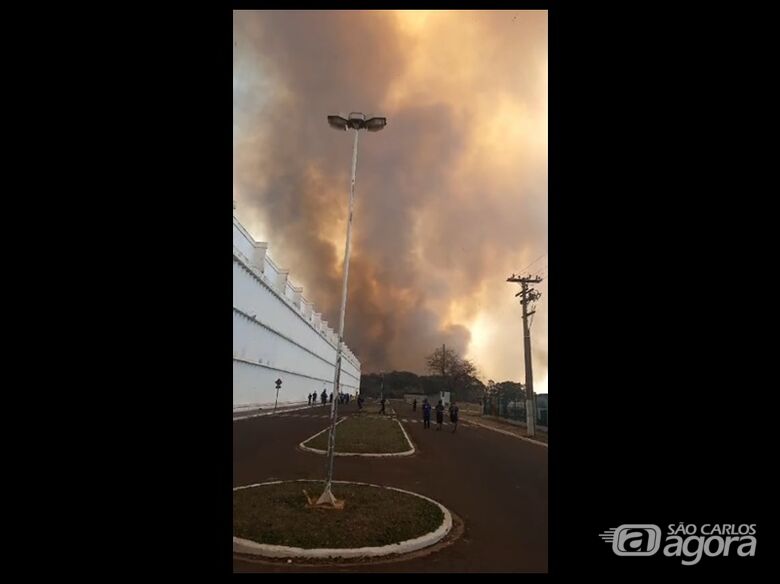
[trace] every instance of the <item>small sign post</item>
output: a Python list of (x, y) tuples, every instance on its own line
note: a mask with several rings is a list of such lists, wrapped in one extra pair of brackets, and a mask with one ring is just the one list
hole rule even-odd
[(274, 415), (275, 413), (277, 408), (278, 400), (278, 395), (282, 384), (282, 380), (281, 379), (277, 379), (275, 383), (276, 383), (276, 399), (274, 409)]

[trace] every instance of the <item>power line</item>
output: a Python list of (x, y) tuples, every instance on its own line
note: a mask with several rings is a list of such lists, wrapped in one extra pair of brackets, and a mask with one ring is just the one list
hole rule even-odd
[[(530, 266), (536, 263), (536, 262), (544, 257), (546, 257), (547, 253), (545, 251), (545, 253), (541, 255), (534, 260), (519, 272), (523, 272), (527, 271)], [(545, 265), (546, 267), (546, 262)]]

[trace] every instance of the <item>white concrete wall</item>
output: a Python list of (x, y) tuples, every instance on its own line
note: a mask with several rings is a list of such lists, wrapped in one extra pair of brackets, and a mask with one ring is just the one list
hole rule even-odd
[[(292, 282), (287, 271), (278, 267), (269, 256), (267, 244), (255, 241), (234, 216), (233, 221), (233, 404), (235, 408), (257, 405), (273, 404), (276, 396), (275, 381), (279, 378), (283, 381), (278, 403), (305, 402), (308, 394), (315, 391), (319, 394), (324, 387), (331, 394), (335, 369), (337, 335), (322, 319), (312, 302), (303, 295), (303, 289)], [(341, 385), (342, 392), (357, 393), (360, 383), (360, 363), (346, 346), (343, 353)]]

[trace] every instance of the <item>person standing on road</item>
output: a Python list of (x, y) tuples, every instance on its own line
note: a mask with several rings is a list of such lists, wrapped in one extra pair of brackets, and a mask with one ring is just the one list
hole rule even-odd
[(444, 407), (442, 401), (443, 400), (439, 400), (435, 409), (436, 411), (437, 430), (441, 430), (443, 422), (443, 417)]
[(424, 425), (424, 429), (430, 429), (431, 407), (427, 399), (424, 399), (422, 406), (423, 419)]
[(416, 411), (417, 402), (416, 398), (414, 398), (412, 406), (413, 412)]
[(325, 387), (322, 391), (321, 396), (321, 402), (323, 406), (326, 405), (327, 401), (327, 393)]
[(333, 399), (333, 394), (334, 396), (333, 392), (331, 392), (329, 398), (328, 402), (332, 403)]
[(385, 403), (386, 401), (384, 397), (382, 397), (381, 402), (381, 409), (380, 414), (384, 415), (385, 413)]
[(456, 432), (457, 428), (459, 409), (453, 400), (450, 406), (449, 413), (450, 417), (450, 421), (453, 425), (452, 433)]
[(312, 397), (311, 393), (309, 394), (308, 395), (308, 405), (311, 406)]

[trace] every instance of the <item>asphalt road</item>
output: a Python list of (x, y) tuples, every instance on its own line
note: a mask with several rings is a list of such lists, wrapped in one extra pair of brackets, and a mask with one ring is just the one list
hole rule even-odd
[[(234, 558), (234, 572), (339, 572), (547, 572), (548, 548), (547, 448), (482, 428), (460, 424), (456, 434), (449, 425), (437, 432), (434, 418), (431, 429), (423, 429), (420, 409), (413, 413), (410, 406), (398, 400), (392, 405), (418, 451), (413, 456), (393, 458), (337, 457), (334, 463), (334, 479), (367, 482), (406, 489), (434, 498), (464, 520), (465, 532), (452, 545), (430, 555), (396, 563), (343, 567), (312, 567), (259, 563)], [(276, 416), (261, 417), (233, 422), (234, 486), (273, 480), (325, 478), (326, 457), (300, 451), (295, 446), (328, 425), (329, 407), (316, 406), (309, 409)], [(357, 409), (355, 404), (340, 408), (340, 414), (348, 415)]]

